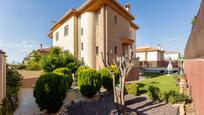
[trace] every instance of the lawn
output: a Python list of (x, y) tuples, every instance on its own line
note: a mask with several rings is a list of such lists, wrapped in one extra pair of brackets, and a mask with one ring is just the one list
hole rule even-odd
[[(153, 74), (152, 78), (147, 78), (143, 80), (138, 83), (140, 87), (139, 90), (142, 92), (139, 94), (144, 95), (148, 95), (146, 94), (147, 90), (147, 86), (149, 85), (152, 85), (158, 87), (162, 93), (163, 92), (170, 91), (170, 90), (179, 91), (179, 87), (176, 84), (176, 77), (178, 76), (174, 75), (160, 75), (156, 77)], [(149, 74), (148, 74), (148, 75), (152, 76)]]

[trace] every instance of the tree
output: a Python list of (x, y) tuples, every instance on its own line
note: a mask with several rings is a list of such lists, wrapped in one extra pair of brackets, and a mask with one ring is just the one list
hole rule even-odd
[(42, 56), (41, 55), (38, 51), (33, 51), (31, 55), (32, 56), (31, 59), (33, 61), (39, 63), (41, 59)]
[(114, 65), (118, 68), (119, 72), (120, 81), (118, 86), (117, 84), (117, 88), (116, 85), (116, 77), (114, 73), (114, 71), (111, 67), (109, 63), (109, 54), (107, 51), (106, 54), (107, 60), (104, 60), (103, 53), (101, 53), (103, 62), (105, 66), (106, 67), (107, 67), (113, 78), (112, 84), (113, 84), (114, 101), (115, 105), (116, 104), (118, 111), (119, 114), (124, 114), (125, 112), (125, 101), (124, 97), (125, 89), (125, 85), (126, 77), (129, 75), (130, 71), (134, 65), (133, 62), (133, 53), (132, 51), (130, 57), (118, 57), (117, 60), (113, 60)]
[(81, 64), (79, 60), (77, 59), (68, 51), (63, 52), (61, 48), (57, 47), (52, 47), (54, 48), (51, 48), (47, 56), (44, 56), (41, 61), (41, 65), (42, 69), (46, 72), (51, 72), (56, 69), (59, 68), (67, 67), (74, 75), (77, 69)]
[(79, 66), (80, 68), (81, 64), (80, 61), (75, 58), (69, 51), (65, 51), (63, 55), (65, 66), (66, 67), (70, 69), (72, 73), (74, 73), (75, 74)]

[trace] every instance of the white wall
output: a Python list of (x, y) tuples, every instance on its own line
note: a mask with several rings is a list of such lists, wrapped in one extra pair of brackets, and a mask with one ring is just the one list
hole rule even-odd
[[(160, 61), (161, 59), (159, 57), (159, 52), (158, 51), (155, 51), (151, 52), (147, 52), (147, 61)], [(140, 53), (136, 53), (136, 57), (139, 57), (139, 61), (146, 61), (145, 58), (145, 52), (138, 52)]]
[(147, 60), (150, 61), (159, 61), (158, 56), (158, 52), (156, 51), (152, 51), (154, 52), (148, 52), (147, 56)]
[(141, 53), (136, 53), (136, 57), (139, 57), (139, 61), (145, 61), (145, 53), (143, 52), (139, 52)]
[(178, 60), (179, 56), (179, 53), (174, 53), (170, 54), (164, 54), (165, 61), (166, 60), (167, 60), (171, 57), (172, 60)]
[[(53, 32), (53, 46), (57, 46), (63, 48), (63, 50), (69, 50), (73, 55), (74, 53), (74, 17), (71, 18), (60, 27), (56, 30)], [(68, 32), (69, 30), (68, 34), (69, 32), (68, 36), (64, 36), (64, 27), (68, 25), (69, 27), (69, 29)], [(60, 40), (56, 41), (56, 33), (59, 32), (59, 39)]]

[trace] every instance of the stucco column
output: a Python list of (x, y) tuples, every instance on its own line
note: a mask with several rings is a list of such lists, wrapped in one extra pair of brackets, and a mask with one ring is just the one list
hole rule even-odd
[(2, 99), (6, 97), (6, 58), (5, 53), (0, 50), (0, 105), (2, 103)]
[(85, 38), (84, 42), (85, 40), (84, 53), (85, 57), (84, 58), (85, 64), (89, 66), (90, 67), (95, 68), (96, 66), (96, 46), (95, 31), (95, 12), (90, 12), (92, 11), (84, 13), (84, 19), (81, 21), (84, 21), (84, 40)]

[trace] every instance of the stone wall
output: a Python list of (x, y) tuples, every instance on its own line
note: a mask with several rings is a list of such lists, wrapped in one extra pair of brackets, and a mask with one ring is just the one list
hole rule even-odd
[(2, 99), (6, 97), (6, 59), (5, 52), (4, 52), (0, 50), (0, 105), (2, 101)]

